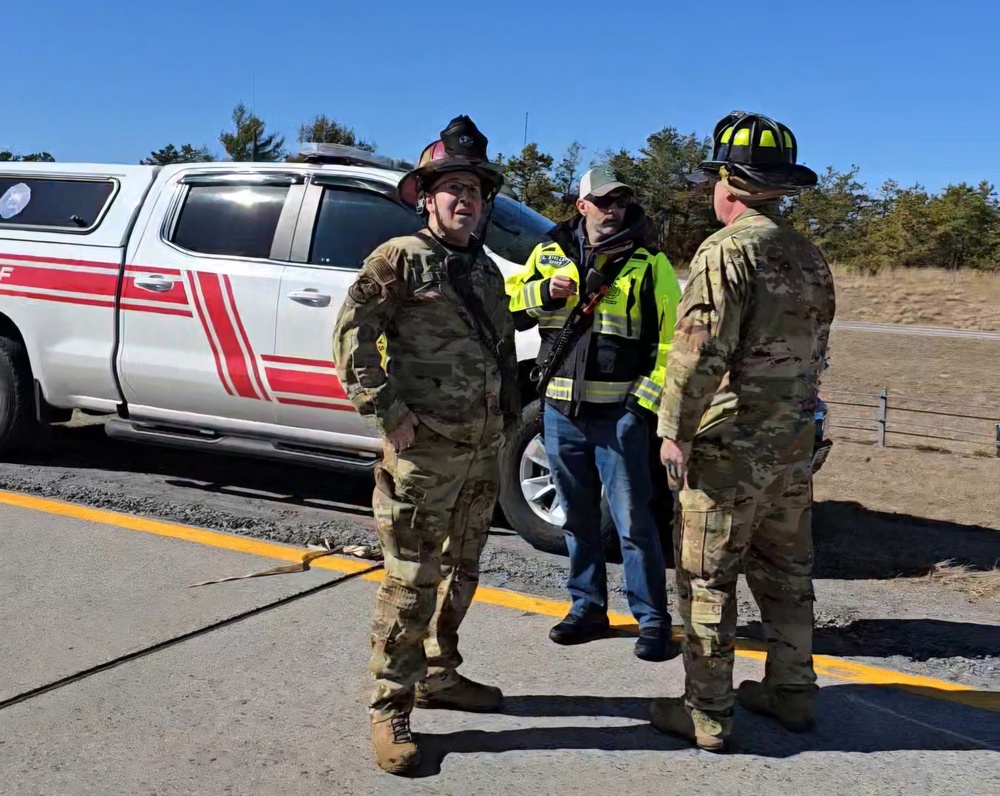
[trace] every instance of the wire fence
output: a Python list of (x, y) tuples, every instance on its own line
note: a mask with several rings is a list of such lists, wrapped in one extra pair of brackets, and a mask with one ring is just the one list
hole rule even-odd
[(823, 397), (829, 408), (827, 428), (838, 432), (830, 435), (855, 441), (873, 443), (879, 447), (909, 447), (986, 455), (1000, 456), (1000, 407), (980, 407), (964, 404), (937, 401), (894, 394), (882, 389), (877, 394), (843, 391), (823, 391)]

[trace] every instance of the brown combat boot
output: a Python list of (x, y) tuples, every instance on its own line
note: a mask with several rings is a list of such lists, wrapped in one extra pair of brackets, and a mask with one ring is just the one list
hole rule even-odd
[(696, 744), (701, 749), (712, 752), (720, 752), (724, 750), (726, 738), (729, 734), (731, 719), (715, 719), (699, 711), (690, 709), (684, 702), (683, 698), (666, 698), (654, 701), (650, 710), (650, 719), (653, 726), (660, 731), (681, 737)]
[(421, 759), (420, 752), (412, 736), (410, 725), (410, 718), (408, 714), (399, 714), (386, 719), (377, 720), (371, 717), (371, 733), (377, 763), (382, 770), (394, 774), (404, 774), (412, 771), (419, 766)]
[(804, 691), (797, 691), (770, 688), (765, 682), (751, 681), (743, 681), (737, 691), (737, 699), (741, 705), (752, 712), (774, 718), (786, 729), (793, 732), (804, 732), (815, 728), (815, 689)]
[(457, 679), (454, 683), (443, 688), (431, 689), (422, 683), (416, 686), (415, 707), (426, 709), (448, 709), (475, 712), (492, 712), (498, 710), (504, 701), (501, 689), (477, 683), (461, 675), (456, 675)]

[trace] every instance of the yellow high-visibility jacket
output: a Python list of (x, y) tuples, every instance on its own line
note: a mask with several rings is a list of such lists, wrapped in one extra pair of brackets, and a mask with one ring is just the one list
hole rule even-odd
[[(634, 411), (640, 408), (655, 415), (658, 410), (681, 292), (678, 280), (666, 254), (641, 244), (646, 221), (644, 215), (619, 234), (595, 248), (587, 247), (587, 262), (580, 265), (581, 217), (557, 226), (548, 234), (552, 240), (538, 243), (524, 267), (505, 281), (516, 328), (524, 330), (537, 324), (542, 342), (537, 361), (543, 363), (573, 307), (579, 302), (579, 292), (589, 268), (607, 269), (627, 260), (596, 309), (592, 326), (577, 342), (549, 383), (545, 400), (566, 415), (577, 415), (582, 404), (619, 404), (623, 402)], [(549, 294), (549, 280), (556, 275), (569, 277), (578, 285), (578, 295), (554, 301)], [(632, 214), (642, 211), (633, 205)], [(601, 252), (614, 250), (610, 256)]]

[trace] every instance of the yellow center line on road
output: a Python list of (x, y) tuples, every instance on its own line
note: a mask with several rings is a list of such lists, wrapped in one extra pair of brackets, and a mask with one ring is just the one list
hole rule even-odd
[[(299, 563), (303, 554), (302, 548), (130, 515), (17, 493), (0, 491), (0, 504), (156, 535), (268, 558)], [(1000, 692), (978, 691), (974, 688), (933, 678), (919, 676), (826, 655), (813, 655), (817, 675), (852, 683), (891, 686), (922, 696), (953, 702), (971, 707), (1000, 712)], [(481, 586), (476, 593), (476, 602), (562, 619), (571, 603), (551, 600), (500, 588)], [(330, 556), (311, 562), (311, 568), (353, 573), (370, 568), (371, 563), (356, 559)], [(742, 639), (737, 641), (736, 655), (761, 662), (767, 657), (762, 643)], [(609, 616), (612, 626), (624, 630), (634, 630), (636, 626), (632, 616), (611, 612)], [(363, 580), (378, 582), (385, 576), (382, 570), (362, 576)]]

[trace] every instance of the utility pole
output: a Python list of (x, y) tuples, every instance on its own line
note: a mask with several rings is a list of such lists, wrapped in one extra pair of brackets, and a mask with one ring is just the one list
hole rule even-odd
[(255, 69), (252, 72), (252, 117), (254, 121), (252, 129), (252, 136), (250, 159), (251, 163), (255, 161), (257, 156), (258, 134), (256, 107)]
[[(518, 217), (520, 222), (523, 216), (524, 198), (526, 191), (526, 184), (521, 186), (520, 185), (519, 210)], [(524, 158), (524, 151), (527, 147), (528, 133), (528, 113), (526, 110), (525, 115), (525, 120), (523, 141), (521, 157)]]

